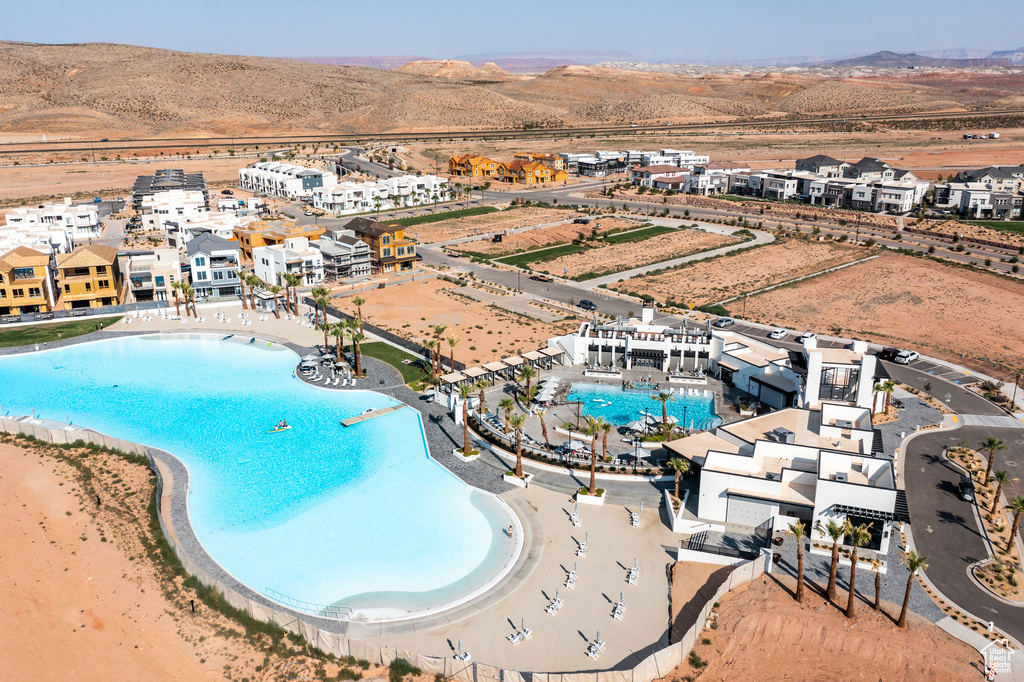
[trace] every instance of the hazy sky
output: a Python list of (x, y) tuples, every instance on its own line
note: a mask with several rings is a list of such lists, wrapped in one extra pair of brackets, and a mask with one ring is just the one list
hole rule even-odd
[(311, 0), (296, 2), (261, 0), (179, 0), (153, 3), (142, 0), (0, 0), (0, 39), (44, 43), (117, 42), (188, 51), (290, 57), (321, 56), (413, 55), (438, 58), (483, 53), (579, 51), (627, 51), (639, 59), (742, 60), (810, 55), (843, 55), (884, 50), (907, 51), (948, 48), (1008, 49), (1024, 47), (1024, 1), (993, 0), (983, 3), (966, 0), (863, 0), (848, 2), (789, 0), (730, 0), (726, 2), (692, 2), (688, 0), (556, 0), (478, 1), (387, 0), (379, 1)]

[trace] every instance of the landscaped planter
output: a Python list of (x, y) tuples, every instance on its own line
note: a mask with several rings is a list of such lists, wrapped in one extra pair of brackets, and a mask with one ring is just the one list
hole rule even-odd
[(480, 454), (481, 454), (479, 450), (471, 450), (471, 452), (476, 453), (468, 456), (463, 454), (460, 449), (453, 450), (453, 455), (458, 459), (466, 463), (471, 462), (479, 458)]
[(581, 490), (576, 493), (575, 498), (578, 503), (591, 505), (602, 506), (605, 504), (605, 498), (604, 489), (598, 488), (595, 495), (591, 495)]
[(674, 509), (670, 492), (667, 489), (663, 491), (663, 502), (665, 506), (668, 519), (668, 525), (673, 532), (692, 532), (690, 528), (692, 524), (688, 524), (684, 517), (685, 508), (689, 494), (689, 490), (684, 490), (684, 494), (678, 512)]
[(533, 477), (533, 473), (524, 473), (524, 477), (521, 479), (515, 476), (514, 473), (505, 473), (502, 478), (506, 482), (518, 487), (527, 487), (529, 482)]

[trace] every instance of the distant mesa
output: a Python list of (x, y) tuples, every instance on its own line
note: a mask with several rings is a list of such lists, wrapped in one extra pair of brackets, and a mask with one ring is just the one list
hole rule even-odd
[(467, 61), (457, 60), (415, 60), (397, 67), (395, 71), (426, 76), (454, 79), (473, 80), (502, 80), (514, 78), (513, 74), (503, 69), (493, 62), (486, 62), (478, 67)]
[(887, 51), (881, 51), (872, 54), (854, 58), (821, 63), (813, 66), (820, 68), (848, 68), (853, 67), (898, 68), (925, 67), (936, 68), (989, 68), (998, 67), (1011, 68), (1015, 65), (1010, 59), (1004, 58), (961, 59), (946, 59), (929, 57), (913, 53), (903, 54)]
[(397, 68), (409, 62), (426, 60), (428, 58), (415, 56), (371, 56), (367, 57), (305, 57), (295, 58), (296, 61), (301, 61), (320, 64), (346, 66), (357, 66), (389, 70)]
[(991, 59), (1004, 59), (1008, 60), (1015, 65), (1024, 65), (1024, 47), (1023, 47), (1012, 50), (997, 51), (988, 56)]

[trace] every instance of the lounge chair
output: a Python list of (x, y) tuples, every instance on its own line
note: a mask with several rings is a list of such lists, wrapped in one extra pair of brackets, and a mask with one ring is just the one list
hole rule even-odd
[(585, 536), (584, 542), (580, 544), (577, 550), (577, 557), (582, 558), (586, 557), (589, 546), (589, 532), (587, 532)]
[(554, 615), (558, 612), (562, 605), (563, 601), (560, 596), (560, 592), (557, 588), (555, 598), (551, 602), (546, 609), (546, 613), (550, 615)]
[(638, 558), (635, 558), (634, 566), (628, 570), (627, 579), (628, 584), (632, 585), (636, 585), (638, 580), (639, 571), (638, 562)]
[(631, 525), (634, 527), (640, 527), (640, 522), (641, 514), (643, 510), (643, 504), (641, 500), (639, 511), (635, 512), (631, 512)]
[(521, 621), (521, 627), (520, 636), (523, 641), (530, 639), (532, 636), (532, 630), (525, 626), (525, 621), (524, 617)]
[(518, 644), (521, 639), (521, 634), (517, 631), (512, 634), (507, 636), (508, 641), (514, 645)]
[(620, 591), (620, 600), (617, 602), (615, 602), (612, 614), (612, 617), (617, 620), (622, 620), (622, 619), (626, 605), (624, 598), (624, 593)]

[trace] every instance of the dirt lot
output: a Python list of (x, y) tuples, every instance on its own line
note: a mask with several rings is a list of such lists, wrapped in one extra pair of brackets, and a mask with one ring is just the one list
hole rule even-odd
[(1019, 341), (1024, 335), (1024, 284), (1002, 277), (904, 255), (884, 254), (874, 260), (748, 299), (747, 316), (751, 319), (825, 332), (842, 328), (842, 334), (873, 340), (886, 345), (907, 346), (925, 353), (970, 366), (993, 373), (993, 361), (1012, 367), (1024, 367), (1024, 348)]
[(525, 207), (500, 211), (486, 214), (412, 226), (406, 230), (406, 236), (413, 238), (422, 243), (435, 243), (475, 235), (569, 219), (576, 214), (568, 210)]
[[(981, 656), (968, 645), (953, 638), (923, 618), (910, 613), (908, 629), (896, 628), (892, 619), (899, 614), (899, 605), (883, 603), (883, 614), (876, 613), (868, 603), (859, 603), (856, 621), (850, 622), (841, 611), (809, 589), (802, 605), (795, 601), (788, 590), (765, 576), (726, 594), (721, 601), (715, 630), (707, 629), (700, 636), (710, 644), (698, 643), (693, 651), (707, 662), (707, 667), (699, 671), (699, 680), (786, 680), (790, 682), (850, 679), (877, 680), (981, 680)], [(664, 679), (674, 681), (698, 674), (689, 662), (685, 662)]]
[(913, 230), (927, 230), (928, 233), (952, 239), (956, 235), (993, 242), (1018, 249), (1024, 246), (1024, 234), (1009, 230), (997, 229), (955, 221), (937, 221), (927, 220), (922, 222), (912, 221), (907, 223), (906, 228)]
[[(432, 324), (448, 324), (444, 337), (456, 336), (460, 341), (455, 348), (455, 360), (463, 362), (479, 364), (542, 347), (551, 336), (567, 333), (579, 325), (575, 320), (548, 324), (499, 309), (489, 304), (473, 300), (458, 293), (460, 286), (433, 278), (360, 293), (363, 299), (362, 312), (365, 320), (410, 340), (420, 342), (433, 337)], [(335, 298), (334, 302), (341, 310), (354, 314), (356, 309), (349, 298)], [(442, 347), (445, 357), (449, 357), (449, 346), (445, 341)]]
[(596, 229), (599, 234), (615, 229), (628, 229), (637, 227), (640, 223), (619, 218), (605, 217), (597, 217), (587, 225), (571, 223), (505, 235), (502, 242), (495, 243), (488, 239), (460, 244), (458, 249), (486, 254), (494, 257), (508, 255), (552, 245), (571, 242), (576, 239), (590, 239)]
[(534, 268), (546, 272), (573, 277), (593, 272), (606, 273), (618, 272), (737, 242), (735, 238), (694, 229), (689, 229), (655, 236), (642, 241), (605, 245), (579, 253), (563, 256), (555, 260), (534, 264)]
[(652, 295), (658, 301), (674, 300), (683, 303), (693, 302), (697, 305), (712, 303), (746, 291), (750, 291), (866, 257), (869, 253), (864, 248), (830, 242), (815, 242), (793, 239), (788, 239), (737, 254), (686, 265), (661, 273), (629, 279), (611, 287), (621, 291)]
[[(6, 521), (0, 528), (0, 616), (5, 624), (0, 650), (6, 680), (218, 680), (223, 679), (278, 680), (291, 673), (312, 679), (321, 665), (329, 675), (336, 675), (339, 667), (300, 655), (287, 638), (274, 644), (267, 635), (244, 636), (241, 626), (208, 607), (160, 562), (151, 558), (148, 506), (153, 486), (148, 467), (109, 454), (56, 450), (21, 449), (6, 435), (0, 443), (0, 513)], [(189, 601), (195, 599), (197, 611), (192, 613)]]

